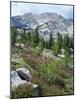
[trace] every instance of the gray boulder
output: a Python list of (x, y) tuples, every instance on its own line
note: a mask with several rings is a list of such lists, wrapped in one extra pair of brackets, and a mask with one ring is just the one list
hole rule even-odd
[(27, 85), (28, 84), (32, 86), (33, 88), (37, 88), (39, 86), (36, 84), (31, 83), (31, 78), (32, 80), (31, 76), (32, 77), (29, 70), (25, 68), (20, 68), (15, 71), (12, 71), (11, 74), (11, 85), (12, 89), (14, 87), (19, 87), (17, 86), (26, 84)]
[(11, 74), (11, 86), (14, 87), (18, 87), (19, 85), (26, 84), (30, 84), (30, 82), (25, 81), (21, 79), (16, 71), (12, 71)]
[(32, 78), (32, 76), (29, 70), (25, 68), (20, 68), (16, 70), (19, 76), (22, 80), (27, 80), (25, 81), (31, 82)]
[(19, 68), (15, 71), (12, 71), (11, 74), (11, 83), (12, 87), (18, 87), (20, 85), (27, 84), (31, 84), (32, 77), (29, 70), (25, 68)]

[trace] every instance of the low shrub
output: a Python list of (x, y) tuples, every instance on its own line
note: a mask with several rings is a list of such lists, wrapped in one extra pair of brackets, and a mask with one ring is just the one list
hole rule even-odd
[(23, 98), (34, 97), (38, 96), (38, 94), (36, 90), (30, 85), (21, 85), (17, 87), (12, 89), (12, 91), (11, 95), (12, 99), (19, 98)]
[(60, 77), (56, 77), (54, 83), (56, 85), (57, 85), (62, 88), (65, 88), (65, 81)]
[(49, 85), (53, 85), (52, 84), (56, 85), (61, 88), (65, 88), (65, 83), (64, 79), (58, 76), (51, 76), (48, 80)]
[(39, 97), (44, 96), (44, 88), (42, 84), (41, 86), (40, 82), (38, 86), (36, 89), (38, 96), (41, 96)]

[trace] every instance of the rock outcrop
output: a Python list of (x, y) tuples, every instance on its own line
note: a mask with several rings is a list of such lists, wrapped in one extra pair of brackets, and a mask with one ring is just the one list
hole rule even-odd
[(25, 81), (31, 82), (32, 78), (31, 74), (29, 70), (25, 68), (20, 68), (16, 70), (16, 71), (22, 80), (27, 80)]
[(13, 88), (14, 87), (18, 87), (20, 85), (25, 85), (23, 84), (28, 85), (26, 84), (31, 85), (32, 85), (33, 88), (35, 88), (39, 86), (36, 84), (31, 83), (32, 77), (32, 75), (31, 75), (29, 70), (25, 68), (19, 68), (15, 71), (12, 71), (11, 74), (11, 87)]
[(11, 83), (12, 87), (18, 87), (19, 85), (26, 84), (30, 84), (30, 82), (27, 82), (25, 79), (25, 81), (21, 79), (16, 71), (12, 71), (11, 74)]

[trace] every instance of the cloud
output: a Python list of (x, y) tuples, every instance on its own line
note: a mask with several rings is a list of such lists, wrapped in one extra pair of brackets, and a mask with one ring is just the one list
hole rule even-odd
[(36, 14), (38, 14), (46, 12), (52, 12), (57, 13), (64, 16), (64, 17), (69, 18), (73, 18), (73, 6), (63, 5), (55, 5), (45, 4), (41, 4), (27, 3), (22, 3), (16, 2), (12, 2), (12, 6), (11, 6), (12, 8), (11, 15), (14, 16), (18, 15), (22, 15), (29, 12)]

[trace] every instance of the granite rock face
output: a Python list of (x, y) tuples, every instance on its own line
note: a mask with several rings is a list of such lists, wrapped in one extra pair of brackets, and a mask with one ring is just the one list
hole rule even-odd
[(72, 36), (73, 34), (73, 19), (69, 18), (65, 18), (61, 15), (55, 13), (45, 12), (46, 13), (37, 14), (27, 13), (21, 16), (15, 16), (11, 17), (11, 26), (16, 26), (17, 28), (24, 29), (25, 27), (25, 31), (27, 27), (26, 27), (28, 24), (28, 30), (30, 30), (30, 28), (34, 30), (37, 28), (38, 28), (38, 32), (40, 36), (41, 37), (45, 39), (46, 40), (47, 39), (48, 41), (50, 33), (54, 34), (52, 35), (56, 37), (57, 35), (57, 33), (62, 33), (60, 34), (66, 33), (64, 34), (68, 33), (69, 36)]

